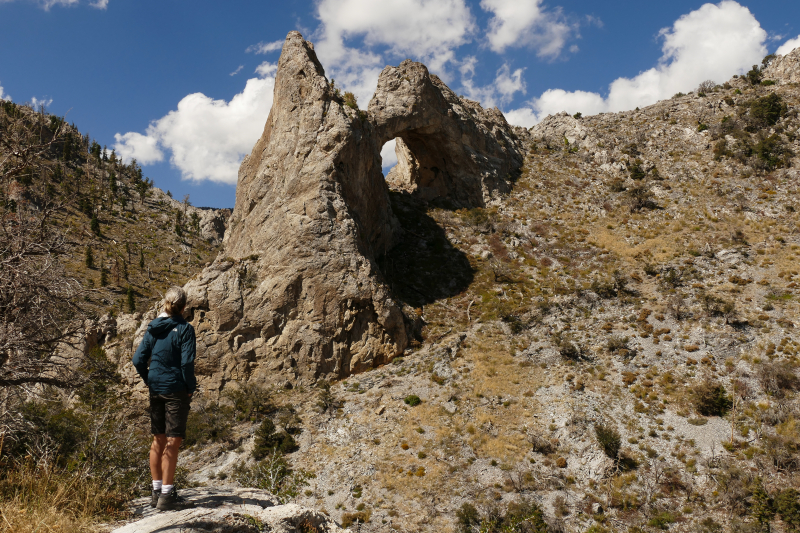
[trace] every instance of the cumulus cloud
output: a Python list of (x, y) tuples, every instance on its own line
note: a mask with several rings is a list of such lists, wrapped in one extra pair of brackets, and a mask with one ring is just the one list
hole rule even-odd
[[(78, 5), (81, 0), (31, 0), (48, 12), (53, 6), (66, 6), (66, 7)], [(105, 10), (107, 8), (109, 0), (95, 0), (89, 3), (90, 6), (99, 9)], [(13, 0), (0, 0), (0, 3), (15, 1)]]
[(796, 48), (800, 47), (800, 36), (796, 37), (787, 41), (777, 49), (775, 53), (778, 55), (786, 55)]
[(260, 42), (256, 45), (252, 45), (246, 49), (246, 53), (265, 54), (282, 49), (284, 42), (282, 39), (277, 41), (270, 42), (268, 43)]
[(263, 78), (274, 77), (277, 71), (277, 63), (263, 62), (256, 68), (255, 72)]
[(144, 135), (134, 132), (115, 135), (116, 143), (113, 148), (126, 160), (135, 158), (144, 164), (160, 161), (163, 157), (162, 149), (170, 151), (170, 163), (180, 170), (184, 179), (200, 181), (205, 180), (233, 184), (237, 183), (238, 167), (245, 154), (249, 153), (262, 131), (272, 103), (275, 77), (262, 77), (248, 80), (243, 91), (232, 98), (230, 102), (215, 100), (201, 93), (190, 94), (179, 102), (177, 108), (149, 125)]
[(12, 101), (10, 100), (12, 100), (11, 96), (5, 93), (4, 94), (4, 89), (1, 84), (0, 87), (0, 100)]
[(571, 26), (565, 21), (559, 9), (548, 11), (543, 8), (541, 0), (481, 0), (480, 5), (484, 10), (494, 14), (489, 22), (489, 30), (487, 37), (490, 49), (501, 54), (506, 48), (528, 46), (534, 49), (539, 56), (552, 59), (560, 54), (573, 30)]
[(726, 0), (716, 4), (705, 4), (698, 9), (679, 18), (671, 27), (662, 29), (658, 36), (663, 39), (662, 55), (656, 66), (631, 78), (620, 78), (611, 83), (607, 98), (592, 92), (553, 89), (532, 100), (529, 107), (513, 110), (506, 115), (525, 122), (516, 124), (530, 126), (548, 115), (564, 111), (588, 114), (609, 111), (617, 111), (649, 105), (671, 96), (677, 92), (691, 90), (704, 80), (724, 81), (734, 74), (744, 72), (763, 58), (767, 52), (766, 46), (767, 34), (747, 8), (732, 0)]
[(141, 165), (146, 165), (162, 161), (164, 156), (158, 145), (158, 140), (156, 135), (150, 136), (135, 132), (129, 132), (125, 134), (116, 133), (115, 136), (116, 143), (114, 148), (121, 158), (125, 161), (129, 161), (135, 158)]
[(51, 105), (54, 99), (48, 98), (39, 99), (35, 97), (32, 97), (31, 102), (32, 108), (36, 109), (40, 107), (47, 107)]
[(462, 75), (462, 89), (465, 96), (481, 102), (483, 106), (489, 107), (510, 102), (516, 93), (520, 92), (524, 94), (526, 90), (525, 82), (522, 77), (524, 69), (520, 68), (512, 72), (508, 64), (503, 64), (496, 74), (494, 82), (484, 87), (476, 87), (472, 79), (477, 61), (474, 57), (468, 57), (460, 67)]
[[(371, 97), (379, 74), (385, 64), (384, 53), (374, 52), (375, 47), (386, 47), (385, 54), (393, 58), (411, 57), (423, 61), (434, 72), (443, 75), (447, 65), (455, 60), (454, 49), (468, 41), (476, 27), (471, 11), (464, 0), (386, 0), (380, 3), (369, 0), (321, 0), (318, 5), (318, 17), (321, 22), (320, 35), (315, 48), (320, 58), (340, 85), (355, 93), (361, 101), (367, 101)], [(348, 46), (347, 39), (362, 39), (364, 46), (359, 48)]]

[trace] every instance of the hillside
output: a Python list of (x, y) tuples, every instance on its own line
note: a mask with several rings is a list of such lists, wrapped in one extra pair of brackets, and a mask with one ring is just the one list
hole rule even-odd
[[(365, 111), (328, 83), (310, 44), (291, 32), (277, 71), (275, 103), (263, 137), (243, 164), (229, 239), (219, 248), (173, 222), (183, 206), (154, 189), (142, 202), (133, 192), (142, 180), (138, 168), (87, 154), (77, 162), (51, 157), (77, 193), (60, 211), (75, 248), (68, 269), (99, 286), (99, 271), (85, 268), (85, 246), (127, 268), (130, 282), (142, 296), (141, 311), (167, 283), (187, 282), (190, 318), (199, 332), (198, 371), (201, 389), (193, 403), (179, 480), (233, 494), (242, 486), (268, 490), (280, 503), (296, 502), (361, 531), (716, 532), (796, 531), (800, 524), (799, 304), (800, 206), (800, 49), (717, 86), (713, 82), (643, 109), (592, 116), (550, 115), (529, 131), (509, 126), (499, 113), (457, 96), (423, 66), (409, 61), (383, 71), (376, 96)], [(120, 423), (143, 423), (133, 408), (147, 393), (128, 363), (135, 323), (102, 344), (119, 368)], [(400, 164), (386, 187), (374, 188), (382, 140), (397, 135)], [(59, 435), (61, 411), (44, 414), (26, 405), (30, 435)], [(121, 305), (123, 283), (89, 296), (98, 313)], [(74, 415), (99, 412), (93, 388), (64, 413)], [(134, 267), (137, 251), (150, 252), (151, 271)], [(111, 172), (120, 177), (115, 192), (104, 186)], [(101, 231), (92, 233), (87, 201)], [(83, 141), (81, 155), (98, 151)], [(510, 173), (518, 152), (523, 166)], [(74, 175), (87, 176), (79, 190)]]
[[(704, 94), (680, 95), (644, 109), (589, 117), (553, 116), (532, 129), (523, 172), (511, 191), (482, 208), (451, 210), (392, 192), (392, 208), (408, 231), (383, 262), (396, 268), (387, 276), (393, 290), (424, 322), (420, 340), (391, 364), (347, 378), (328, 389), (299, 388), (272, 392), (277, 414), (296, 411), (299, 450), (290, 454), (294, 466), (317, 474), (298, 501), (340, 517), (369, 516), (371, 531), (449, 531), (475, 507), (478, 515), (500, 517), (513, 502), (532, 501), (543, 507), (551, 530), (578, 531), (756, 531), (759, 493), (778, 497), (787, 487), (797, 487), (798, 349), (797, 255), (798, 251), (798, 88), (795, 83), (762, 84), (735, 77), (723, 86), (709, 86)], [(252, 445), (246, 424), (211, 446), (205, 443), (190, 454), (197, 481), (217, 484), (231, 476), (235, 457), (246, 458)], [(208, 416), (218, 403), (209, 399), (203, 421), (228, 427), (225, 420)], [(790, 505), (776, 529), (794, 520)]]
[[(147, 310), (167, 287), (175, 284), (182, 285), (201, 266), (214, 258), (221, 242), (228, 210), (200, 209), (172, 198), (146, 178), (135, 160), (127, 164), (72, 125), (65, 124), (63, 118), (4, 100), (0, 109), (5, 140), (19, 138), (22, 144), (46, 143), (45, 149), (36, 154), (36, 172), (29, 171), (4, 186), (4, 198), (23, 209), (53, 209), (52, 223), (60, 227), (67, 242), (66, 270), (87, 289), (87, 304), (95, 315)], [(133, 310), (128, 305), (128, 288), (133, 290)], [(87, 250), (91, 251), (91, 262), (87, 261)]]

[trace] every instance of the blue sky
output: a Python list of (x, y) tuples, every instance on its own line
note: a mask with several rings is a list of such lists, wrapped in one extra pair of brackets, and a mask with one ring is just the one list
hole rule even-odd
[[(329, 77), (358, 95), (362, 109), (366, 107), (382, 67), (408, 58), (423, 61), (458, 93), (480, 101), (485, 106), (498, 106), (512, 123), (531, 126), (549, 113), (615, 111), (653, 103), (680, 91), (687, 92), (707, 78), (720, 83), (750, 67), (768, 53), (800, 46), (800, 2), (785, 0), (709, 3), (681, 0), (669, 2), (617, 1), (613, 2), (518, 0), (292, 0), (276, 2), (185, 0), (0, 0), (0, 97), (18, 102), (46, 103), (48, 111), (64, 115), (100, 143), (142, 163), (146, 174), (178, 197), (189, 194), (194, 205), (224, 207), (233, 206), (237, 165), (259, 137), (270, 108), (275, 67), (286, 32), (296, 29), (313, 42)], [(392, 151), (384, 150), (384, 165), (391, 164)]]

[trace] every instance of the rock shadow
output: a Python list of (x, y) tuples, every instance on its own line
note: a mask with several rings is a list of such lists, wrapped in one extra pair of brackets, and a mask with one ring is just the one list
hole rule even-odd
[(403, 228), (402, 234), (394, 246), (377, 260), (386, 281), (390, 287), (394, 296), (403, 303), (415, 308), (457, 295), (465, 291), (473, 281), (475, 272), (466, 255), (450, 243), (443, 228), (426, 211), (427, 203), (406, 192), (389, 191), (390, 202), (394, 213)]

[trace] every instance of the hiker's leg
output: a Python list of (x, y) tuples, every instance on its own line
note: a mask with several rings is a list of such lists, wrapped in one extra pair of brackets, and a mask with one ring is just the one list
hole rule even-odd
[(160, 471), (163, 475), (163, 485), (174, 485), (174, 477), (176, 469), (179, 449), (183, 439), (180, 437), (166, 437), (166, 445), (163, 451)]
[(150, 462), (151, 475), (153, 480), (162, 480), (162, 456), (167, 445), (167, 439), (165, 434), (160, 434), (158, 435), (154, 435), (153, 441), (151, 445), (149, 458)]

